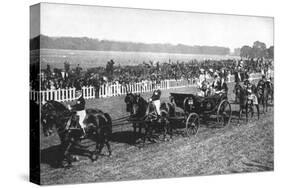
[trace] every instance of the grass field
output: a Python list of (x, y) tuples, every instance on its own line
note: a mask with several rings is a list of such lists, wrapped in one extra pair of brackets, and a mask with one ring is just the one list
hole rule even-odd
[[(72, 68), (76, 67), (78, 63), (82, 68), (86, 70), (87, 68), (101, 66), (105, 67), (106, 63), (112, 59), (116, 62), (115, 66), (122, 65), (120, 66), (131, 65), (135, 65), (142, 64), (144, 60), (145, 62), (153, 61), (162, 63), (165, 62), (169, 62), (169, 60), (176, 62), (177, 61), (186, 61), (193, 59), (201, 60), (208, 59), (218, 59), (220, 60), (225, 59), (240, 58), (236, 56), (222, 55), (215, 55), (193, 54), (165, 53), (145, 52), (138, 52), (104, 51), (99, 51), (77, 50), (70, 50), (48, 49), (40, 49), (40, 56), (41, 64), (42, 68), (46, 68), (48, 63), (51, 67), (60, 68), (64, 68), (64, 62), (67, 61), (69, 62)], [(39, 52), (35, 50), (31, 52), (31, 60), (38, 58)]]
[[(202, 124), (197, 135), (192, 137), (184, 137), (180, 134), (181, 130), (176, 131), (176, 136), (170, 142), (159, 141), (156, 143), (147, 142), (144, 146), (140, 145), (133, 145), (132, 125), (126, 124), (114, 127), (114, 131), (111, 144), (113, 151), (112, 157), (108, 157), (106, 148), (103, 151), (104, 156), (94, 163), (89, 160), (86, 156), (86, 150), (75, 151), (79, 154), (80, 160), (73, 163), (73, 167), (65, 169), (52, 167), (52, 161), (54, 157), (59, 143), (57, 134), (47, 138), (42, 136), (41, 141), (41, 179), (43, 184), (79, 183), (84, 182), (95, 182), (142, 179), (163, 178), (203, 175), (223, 174), (234, 173), (264, 171), (269, 171), (274, 169), (274, 160), (273, 137), (274, 128), (273, 123), (273, 108), (266, 114), (262, 114), (258, 122), (256, 115), (247, 125), (244, 121), (238, 126), (235, 112), (232, 121), (228, 127), (218, 128), (214, 126), (209, 126), (215, 123), (206, 124)], [(113, 120), (128, 115), (125, 111), (124, 96), (121, 96), (104, 99), (90, 100), (86, 102), (88, 107), (94, 107), (99, 108), (108, 113), (112, 116)], [(162, 96), (163, 100), (168, 100), (169, 92), (183, 92), (192, 93), (196, 92), (195, 88), (183, 88), (179, 89), (163, 91)], [(89, 150), (94, 150), (95, 144), (89, 140), (84, 140), (83, 145), (87, 146)], [(150, 92), (142, 95), (146, 98), (152, 95)], [(232, 105), (233, 111), (237, 111), (239, 107)], [(230, 100), (233, 99), (233, 95), (229, 95)], [(230, 86), (230, 94), (233, 88)]]

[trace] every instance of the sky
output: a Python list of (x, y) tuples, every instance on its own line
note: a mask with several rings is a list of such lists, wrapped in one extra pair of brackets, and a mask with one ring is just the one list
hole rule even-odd
[[(57, 37), (61, 36), (80, 37), (87, 37), (101, 39), (150, 43), (163, 43), (193, 45), (221, 46), (228, 47), (232, 50), (243, 45), (248, 45), (252, 46), (253, 42), (258, 40), (265, 43), (268, 47), (273, 44), (274, 32), (274, 22), (273, 18), (267, 17), (242, 16), (215, 14), (211, 14), (184, 12), (167, 11), (135, 9), (103, 7), (59, 4), (51, 4), (43, 3), (41, 6), (41, 24), (40, 32), (45, 35)], [(31, 19), (34, 23), (38, 23), (39, 17), (31, 15)], [(30, 37), (38, 36), (38, 31), (32, 32), (31, 30)]]

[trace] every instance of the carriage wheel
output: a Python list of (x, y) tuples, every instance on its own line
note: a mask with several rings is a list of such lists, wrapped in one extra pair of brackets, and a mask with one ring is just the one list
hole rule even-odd
[(222, 125), (223, 126), (227, 126), (229, 123), (231, 119), (232, 111), (231, 112), (231, 107), (230, 103), (226, 100), (224, 100), (220, 102), (217, 112), (217, 120), (218, 124)]
[(196, 135), (198, 131), (200, 124), (199, 119), (199, 115), (196, 113), (190, 113), (186, 121), (186, 135)]

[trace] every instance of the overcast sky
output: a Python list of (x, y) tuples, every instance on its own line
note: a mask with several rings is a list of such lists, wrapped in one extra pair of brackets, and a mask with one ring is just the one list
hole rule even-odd
[[(273, 19), (268, 17), (239, 16), (195, 13), (164, 11), (102, 7), (55, 4), (49, 4), (43, 3), (41, 6), (41, 34), (52, 36), (88, 37), (93, 38), (123, 41), (128, 41), (150, 43), (164, 43), (194, 45), (199, 45), (224, 46), (232, 49), (246, 44), (252, 46), (253, 42), (257, 40), (265, 42), (267, 46), (273, 45)], [(31, 31), (31, 38), (38, 34)], [(36, 22), (36, 17), (31, 19)]]

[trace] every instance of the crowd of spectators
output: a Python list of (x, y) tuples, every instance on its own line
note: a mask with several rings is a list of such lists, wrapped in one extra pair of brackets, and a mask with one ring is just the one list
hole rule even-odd
[[(83, 69), (79, 64), (75, 67), (71, 68), (69, 62), (64, 62), (64, 69), (51, 68), (48, 64), (46, 69), (40, 70), (40, 74), (35, 78), (31, 79), (31, 88), (40, 88), (40, 90), (57, 89), (88, 86), (93, 86), (97, 89), (101, 84), (108, 83), (116, 83), (125, 84), (139, 82), (146, 80), (149, 81), (154, 81), (158, 82), (165, 79), (190, 79), (199, 78), (200, 74), (207, 74), (211, 76), (216, 72), (220, 74), (221, 77), (226, 77), (229, 75), (233, 75), (238, 72), (241, 73), (248, 73), (259, 72), (264, 74), (267, 70), (272, 69), (273, 64), (271, 60), (259, 59), (238, 59), (216, 60), (209, 59), (201, 61), (193, 60), (182, 62), (177, 61), (175, 62), (170, 61), (168, 62), (144, 62), (138, 65), (124, 66), (117, 65), (113, 60), (108, 61), (105, 67), (98, 67)], [(40, 79), (40, 86), (36, 85), (39, 83), (37, 79)]]

